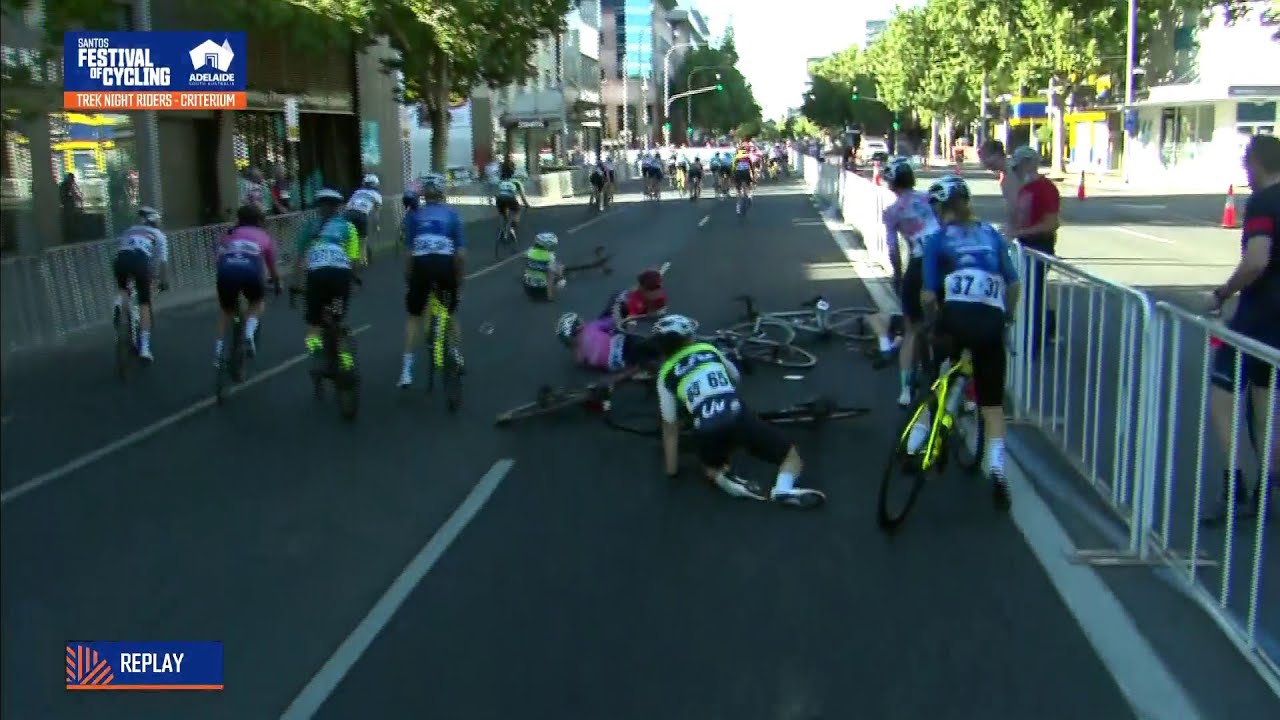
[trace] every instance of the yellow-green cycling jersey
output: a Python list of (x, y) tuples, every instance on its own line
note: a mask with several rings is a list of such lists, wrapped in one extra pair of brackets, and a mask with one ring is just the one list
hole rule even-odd
[(337, 215), (324, 220), (318, 218), (309, 220), (299, 232), (295, 242), (295, 252), (300, 254), (305, 253), (307, 270), (326, 267), (349, 268), (361, 258), (357, 227), (343, 216)]
[(524, 284), (531, 287), (546, 287), (548, 283), (548, 273), (556, 261), (555, 254), (547, 249), (534, 246), (529, 248), (526, 254), (526, 266), (524, 276)]
[(704, 429), (737, 415), (742, 408), (735, 389), (740, 376), (736, 367), (714, 346), (708, 343), (696, 342), (681, 349), (666, 360), (660, 368), (657, 379), (660, 411), (665, 422), (675, 422), (681, 408), (694, 418), (695, 428)]

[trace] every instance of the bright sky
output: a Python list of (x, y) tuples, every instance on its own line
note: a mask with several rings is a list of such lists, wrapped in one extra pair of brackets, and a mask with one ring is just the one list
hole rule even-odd
[(732, 17), (737, 48), (740, 55), (739, 69), (751, 84), (766, 119), (775, 119), (784, 115), (789, 108), (798, 107), (807, 82), (807, 58), (826, 56), (854, 44), (863, 44), (866, 20), (889, 19), (896, 4), (906, 7), (922, 4), (923, 0), (792, 0), (781, 3), (770, 0), (691, 0), (681, 4), (695, 6), (707, 20), (712, 36), (717, 38)]

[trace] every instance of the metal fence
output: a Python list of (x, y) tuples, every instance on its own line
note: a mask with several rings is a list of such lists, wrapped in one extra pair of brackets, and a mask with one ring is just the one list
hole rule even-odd
[[(1141, 291), (1097, 277), (1052, 256), (1015, 244), (1014, 251), (1024, 282), (1023, 299), (1014, 332), (1014, 347), (1007, 377), (1008, 401), (1014, 420), (1038, 428), (1078, 470), (1128, 532), (1118, 547), (1076, 552), (1078, 560), (1094, 564), (1155, 564), (1170, 568), (1279, 696), (1280, 686), (1280, 550), (1268, 554), (1266, 514), (1280, 522), (1280, 490), (1267, 482), (1280, 468), (1278, 384), (1280, 380), (1280, 350), (1229, 330), (1219, 322), (1155, 300)], [(858, 230), (868, 251), (887, 265), (887, 242), (880, 218), (889, 198), (886, 189), (830, 163), (792, 151), (792, 166), (811, 193)], [(1218, 361), (1219, 388), (1213, 385), (1215, 354), (1234, 350), (1234, 359)], [(1254, 381), (1249, 392), (1231, 392), (1235, 388)]]

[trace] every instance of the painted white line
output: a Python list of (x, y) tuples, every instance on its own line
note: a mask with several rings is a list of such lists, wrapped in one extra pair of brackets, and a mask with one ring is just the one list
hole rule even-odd
[(698, 223), (698, 227), (702, 227), (706, 225), (710, 220), (711, 216), (706, 214)]
[[(1017, 465), (1009, 458), (1007, 469), (1014, 496), (1012, 519), (1084, 634), (1132, 707), (1144, 718), (1199, 718), (1200, 714), (1184, 690), (1137, 627), (1122, 605), (1092, 567), (1070, 564), (1062, 550), (1073, 547), (1071, 539)], [(832, 237), (861, 277), (873, 300), (882, 312), (896, 312), (899, 305), (884, 279), (884, 265), (869, 258), (867, 251), (853, 248), (834, 216), (828, 214), (825, 219)]]
[[(173, 425), (216, 405), (216, 397), (211, 395), (123, 437), (72, 460), (59, 467), (44, 473), (28, 481), (0, 493), (0, 505), (6, 505), (36, 490), (83, 468), (105, 457), (148, 438)], [(279, 374), (304, 361), (309, 355), (302, 353), (272, 367), (257, 372), (243, 382), (229, 388), (227, 395), (234, 395)], [(357, 335), (369, 329), (372, 325), (366, 324), (352, 330), (352, 334)]]
[(1139, 211), (1156, 210), (1164, 211), (1168, 207), (1164, 204), (1149, 204), (1127, 203), (1117, 203), (1113, 207)]
[(572, 227), (565, 231), (567, 235), (572, 235), (591, 225), (624, 212), (629, 208), (623, 207), (615, 209), (611, 212), (602, 213), (597, 216)]
[(523, 259), (525, 256), (521, 253), (516, 253), (498, 262), (466, 275), (464, 279), (468, 280), (479, 277), (508, 264), (518, 259)]
[(1174, 241), (1154, 235), (1119, 226), (1105, 226), (1116, 231), (1137, 237), (1154, 241), (1166, 244), (1174, 244)]
[(461, 504), (400, 573), (363, 619), (344, 640), (281, 715), (281, 720), (309, 720), (318, 712), (333, 692), (403, 605), (406, 600), (486, 503), (512, 468), (514, 460), (502, 459), (497, 461), (479, 481)]

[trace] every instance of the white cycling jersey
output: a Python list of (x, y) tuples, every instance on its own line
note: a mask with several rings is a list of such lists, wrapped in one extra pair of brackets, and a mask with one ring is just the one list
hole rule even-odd
[(354, 191), (347, 204), (347, 209), (357, 211), (369, 215), (378, 207), (383, 203), (383, 196), (376, 190), (362, 187)]
[(147, 225), (136, 225), (127, 229), (120, 237), (119, 251), (140, 251), (152, 259), (164, 263), (168, 262), (168, 245), (166, 235), (158, 229)]

